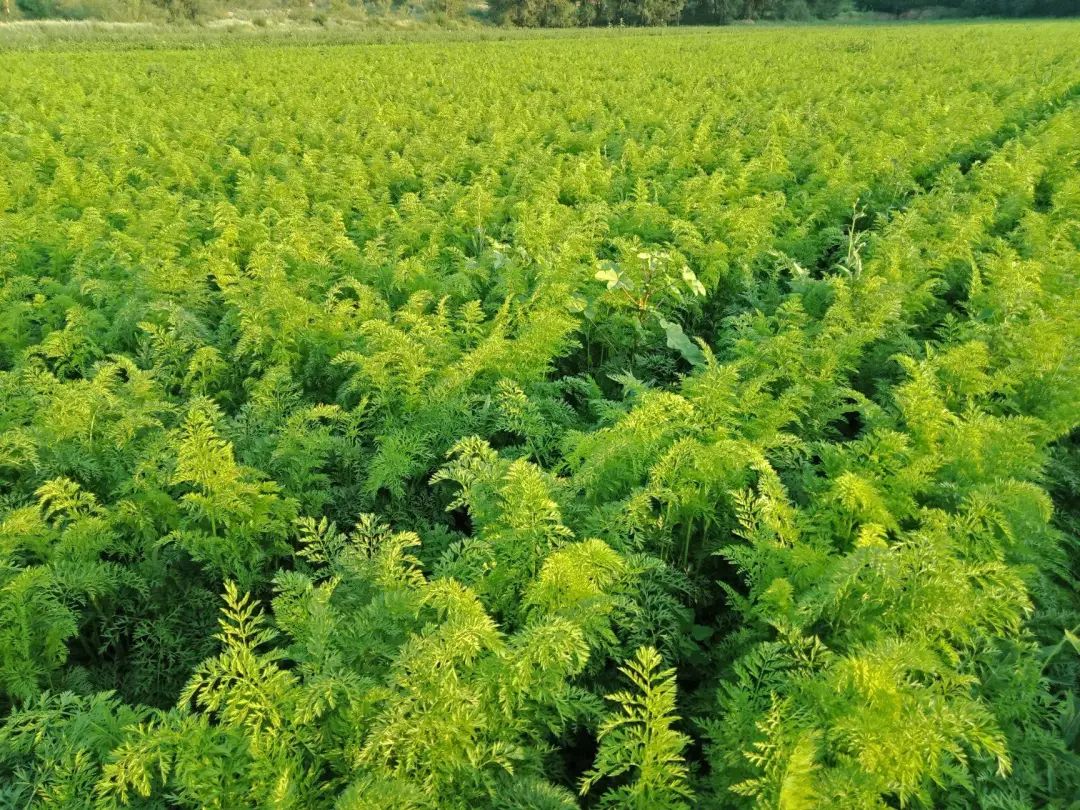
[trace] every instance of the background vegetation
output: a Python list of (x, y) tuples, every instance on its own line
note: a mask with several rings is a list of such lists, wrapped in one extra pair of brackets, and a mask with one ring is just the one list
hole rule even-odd
[(0, 53), (0, 737), (0, 806), (47, 808), (470, 808), (1071, 808), (1080, 792), (1080, 553), (1080, 55), (1075, 22), (970, 26), (805, 28), (556, 36), (364, 46), (12, 50)]
[(57, 19), (163, 23), (252, 25), (260, 28), (283, 25), (363, 25), (369, 27), (454, 27), (487, 23), (532, 27), (613, 26), (661, 26), (681, 24), (717, 24), (777, 20), (869, 20), (892, 17), (1025, 17), (1074, 15), (1080, 13), (1077, 0), (270, 0), (269, 4), (245, 0), (0, 0), (0, 21)]

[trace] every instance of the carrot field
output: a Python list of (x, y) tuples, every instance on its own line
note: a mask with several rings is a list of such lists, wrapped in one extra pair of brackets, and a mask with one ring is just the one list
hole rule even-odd
[(0, 808), (386, 810), (1076, 808), (1080, 782), (1080, 22), (696, 29), (365, 42), (111, 41), (0, 47)]

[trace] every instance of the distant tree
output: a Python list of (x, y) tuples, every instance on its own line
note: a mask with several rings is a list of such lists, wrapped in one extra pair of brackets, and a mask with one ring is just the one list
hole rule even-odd
[(464, 12), (466, 5), (466, 0), (426, 0), (424, 5), (427, 10), (439, 13), (448, 16), (458, 16)]
[(686, 0), (641, 0), (639, 15), (639, 21), (646, 25), (666, 25), (677, 22), (685, 5)]
[(203, 10), (202, 0), (152, 0), (153, 4), (165, 10), (170, 21), (177, 22), (194, 22), (202, 16)]
[(763, 14), (765, 18), (781, 20), (810, 20), (815, 16), (807, 0), (771, 0), (766, 6)]
[(679, 19), (687, 0), (602, 0), (600, 7), (600, 22), (610, 24), (643, 25), (665, 25), (675, 22)]
[(689, 22), (711, 22), (726, 24), (740, 17), (745, 4), (743, 0), (688, 0), (686, 7), (683, 14), (683, 19)]
[(1003, 16), (1012, 17), (1035, 16), (1063, 16), (1080, 14), (1080, 0), (959, 0), (958, 5), (960, 11), (970, 16)]
[(859, 10), (872, 11), (892, 14), (898, 17), (907, 12), (925, 8), (930, 5), (938, 5), (932, 0), (857, 0), (856, 6)]
[(497, 22), (526, 27), (570, 27), (579, 23), (577, 6), (570, 0), (491, 0), (490, 7), (492, 15)]
[(830, 19), (838, 15), (843, 6), (844, 0), (810, 0), (809, 7), (813, 16), (823, 19)]
[[(21, 13), (26, 17), (37, 19), (45, 18), (56, 16), (57, 12), (56, 4), (51, 0), (16, 0), (16, 4)], [(5, 12), (10, 14), (9, 0), (5, 0)]]

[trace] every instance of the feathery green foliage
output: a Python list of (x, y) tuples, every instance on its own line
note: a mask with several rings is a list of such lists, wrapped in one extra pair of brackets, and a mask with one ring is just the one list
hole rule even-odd
[(704, 32), (355, 47), (0, 53), (0, 564), (0, 806), (41, 808), (405, 809), (1069, 807), (1080, 791), (1080, 152), (1080, 62), (1075, 24)]

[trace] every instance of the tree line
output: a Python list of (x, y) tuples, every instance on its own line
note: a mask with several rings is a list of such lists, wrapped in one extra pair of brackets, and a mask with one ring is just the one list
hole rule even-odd
[[(649, 26), (679, 24), (726, 24), (741, 20), (792, 20), (831, 19), (852, 6), (844, 0), (492, 0), (490, 7), (495, 20), (503, 24), (533, 27), (557, 27), (603, 25)], [(1080, 0), (913, 0), (855, 0), (854, 10), (886, 13), (899, 17), (933, 8), (943, 8), (962, 16), (1062, 16), (1080, 13)]]
[[(680, 24), (727, 24), (738, 21), (831, 19), (846, 11), (880, 12), (901, 18), (935, 9), (958, 16), (1066, 16), (1080, 13), (1080, 0), (488, 0), (488, 17), (497, 24), (530, 27), (627, 26), (656, 26)], [(250, 11), (244, 3), (228, 2), (212, 5), (212, 0), (150, 0), (146, 2), (119, 0), (0, 0), (0, 19), (16, 15), (25, 18), (128, 19), (161, 18), (176, 21), (193, 22), (223, 13)], [(283, 1), (278, 10), (318, 22), (336, 16), (368, 18), (392, 14), (435, 15), (437, 19), (459, 17), (475, 11), (467, 0), (317, 0), (313, 3)]]

